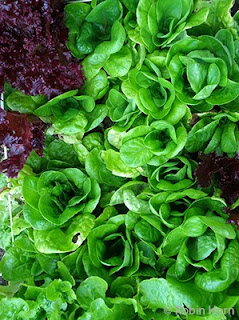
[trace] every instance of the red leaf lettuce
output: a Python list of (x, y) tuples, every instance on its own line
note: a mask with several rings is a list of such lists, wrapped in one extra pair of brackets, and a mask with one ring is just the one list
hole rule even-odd
[(26, 94), (35, 95), (43, 94), (49, 98), (55, 96), (72, 89), (78, 89), (82, 85), (84, 78), (80, 64), (71, 55), (66, 46), (68, 34), (66, 27), (64, 25), (64, 7), (61, 1), (39, 0), (6, 0), (1, 1), (0, 16), (0, 92), (4, 92), (4, 80), (8, 80), (12, 86), (22, 91)]
[(235, 157), (231, 158), (227, 156), (220, 156), (215, 153), (212, 153), (207, 155), (203, 154), (200, 156), (202, 161), (199, 164), (196, 174), (198, 181), (198, 183), (202, 188), (209, 187), (213, 181), (216, 186), (222, 190), (221, 197), (223, 197), (229, 205), (233, 204), (239, 197), (239, 157), (238, 153)]
[(35, 150), (38, 155), (41, 156), (43, 151), (44, 137), (44, 133), (45, 125), (42, 121), (35, 117), (25, 115), (14, 112), (8, 112), (0, 108), (0, 146), (6, 146), (8, 150), (8, 158), (0, 162), (0, 172), (6, 171), (7, 176), (12, 177), (16, 177), (18, 173), (23, 167), (26, 161), (32, 150)]

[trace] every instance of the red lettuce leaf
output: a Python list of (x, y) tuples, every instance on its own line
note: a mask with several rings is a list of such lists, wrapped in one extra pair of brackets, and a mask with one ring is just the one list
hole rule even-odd
[(62, 1), (48, 0), (4, 0), (1, 1), (0, 18), (0, 92), (4, 92), (4, 80), (8, 80), (11, 85), (29, 95), (36, 95), (43, 94), (49, 98), (60, 94), (66, 91), (80, 88), (84, 80), (81, 67), (75, 58), (72, 57), (66, 46), (68, 34), (67, 28), (64, 25), (64, 7)]
[(237, 209), (232, 210), (229, 208), (227, 208), (227, 212), (229, 215), (229, 217), (227, 221), (228, 223), (235, 224), (239, 230), (239, 207), (235, 208)]
[(38, 155), (42, 156), (43, 152), (45, 124), (39, 119), (35, 117), (21, 114), (14, 112), (8, 112), (4, 110), (0, 109), (0, 146), (5, 146), (8, 150), (8, 158), (0, 162), (0, 172), (6, 172), (8, 177), (16, 177), (18, 173), (23, 167), (26, 161), (32, 150), (35, 150)]
[(239, 197), (239, 157), (238, 153), (235, 157), (231, 158), (227, 156), (220, 156), (215, 153), (212, 153), (207, 155), (203, 154), (200, 157), (202, 161), (199, 164), (196, 174), (198, 181), (199, 186), (204, 187), (202, 188), (208, 187), (213, 184), (222, 190), (221, 197), (223, 197), (229, 205), (233, 204)]

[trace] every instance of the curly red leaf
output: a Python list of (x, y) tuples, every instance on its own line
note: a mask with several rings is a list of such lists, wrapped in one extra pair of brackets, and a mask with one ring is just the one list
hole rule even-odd
[(0, 162), (0, 172), (6, 171), (7, 176), (12, 177), (16, 177), (18, 173), (23, 167), (26, 161), (32, 150), (35, 150), (38, 155), (41, 156), (43, 152), (45, 124), (39, 119), (35, 117), (21, 114), (14, 112), (8, 112), (4, 110), (0, 109), (0, 146), (5, 146), (8, 150), (8, 158)]
[(84, 78), (80, 64), (71, 55), (66, 46), (68, 32), (64, 24), (64, 7), (61, 1), (39, 0), (5, 0), (1, 3), (0, 16), (0, 91), (3, 92), (4, 88), (4, 80), (8, 80), (12, 86), (22, 91), (26, 94), (35, 95), (43, 94), (49, 98), (55, 96), (72, 89), (78, 89), (83, 84)]

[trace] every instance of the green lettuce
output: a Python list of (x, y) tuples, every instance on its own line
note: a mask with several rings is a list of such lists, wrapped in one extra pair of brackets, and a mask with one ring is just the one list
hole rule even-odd
[(147, 49), (151, 52), (158, 47), (164, 47), (171, 43), (173, 40), (178, 39), (184, 35), (184, 31), (188, 29), (201, 24), (206, 21), (209, 9), (203, 8), (196, 12), (194, 12), (194, 1), (191, 0), (187, 1), (178, 1), (175, 5), (175, 1), (170, 0), (166, 2), (158, 0), (140, 0), (137, 9), (137, 21), (139, 28), (140, 35)]
[(119, 0), (107, 0), (100, 3), (92, 9), (90, 5), (83, 3), (72, 3), (68, 4), (65, 8), (66, 16), (66, 25), (69, 29), (69, 36), (68, 47), (77, 58), (82, 59), (86, 55), (92, 53), (99, 43), (100, 44), (102, 41), (109, 40), (110, 36), (111, 29), (114, 21), (119, 19), (121, 15), (122, 11), (122, 7)]
[(185, 145), (187, 137), (187, 132), (183, 125), (180, 124), (175, 127), (166, 121), (165, 120), (153, 121), (150, 125), (144, 125), (134, 128), (127, 132), (122, 141), (122, 146), (120, 149), (120, 154), (123, 161), (130, 167), (139, 167), (148, 164), (156, 165), (165, 163), (169, 159), (178, 155)]
[(167, 59), (168, 67), (173, 84), (175, 88), (178, 99), (184, 103), (191, 105), (194, 110), (201, 112), (208, 111), (212, 109), (215, 104), (221, 106), (231, 102), (237, 98), (239, 94), (239, 86), (237, 82), (237, 70), (233, 69), (235, 54), (234, 40), (232, 34), (227, 30), (222, 29), (217, 33), (215, 37), (204, 35), (194, 39), (189, 37), (184, 40), (179, 41), (170, 48)]
[(177, 191), (188, 188), (195, 184), (196, 180), (194, 174), (195, 169), (197, 165), (196, 162), (186, 157), (179, 156), (169, 160), (168, 162), (162, 165), (155, 169), (155, 167), (151, 166), (148, 167), (149, 180), (150, 184), (154, 190), (159, 191), (159, 190), (166, 191)]
[(226, 153), (230, 155), (235, 155), (238, 150), (239, 139), (238, 123), (239, 117), (239, 113), (227, 113), (221, 112), (219, 113), (208, 113), (204, 114), (200, 120), (195, 124), (191, 130), (188, 135), (188, 139), (185, 147), (187, 151), (192, 152), (203, 150), (205, 154), (211, 153), (215, 151), (220, 154)]
[[(0, 319), (33, 320), (221, 320), (239, 318), (239, 275), (238, 191), (239, 95), (239, 15), (236, 11), (237, 3), (231, 0), (166, 0), (93, 0), (86, 3), (82, 1), (69, 1), (65, 4), (65, 24), (68, 29), (68, 49), (82, 66), (85, 82), (79, 90), (71, 90), (49, 100), (42, 96), (27, 96), (5, 83), (4, 106), (5, 110), (36, 115), (46, 124), (45, 146), (41, 157), (33, 151), (16, 179), (7, 179), (4, 172), (0, 175)], [(219, 165), (215, 176), (213, 165), (202, 164), (205, 154), (221, 163), (230, 163), (230, 170), (226, 166), (222, 173)], [(221, 196), (221, 183), (230, 186), (224, 193), (234, 190), (229, 208)], [(201, 181), (214, 179), (221, 175), (220, 184), (201, 189), (202, 182), (196, 179), (195, 171)], [(1, 129), (10, 133), (9, 123), (2, 120)], [(9, 135), (1, 138), (0, 145), (8, 145)], [(14, 149), (21, 150), (21, 140), (14, 140)], [(202, 310), (204, 314), (192, 314), (192, 308)], [(6, 155), (0, 152), (1, 162)]]

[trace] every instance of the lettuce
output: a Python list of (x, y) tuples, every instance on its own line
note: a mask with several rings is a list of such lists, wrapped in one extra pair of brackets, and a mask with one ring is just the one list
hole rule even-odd
[(239, 182), (237, 174), (239, 166), (239, 162), (238, 155), (232, 158), (226, 157), (228, 156), (221, 157), (214, 153), (207, 155), (202, 155), (201, 158), (202, 161), (200, 162), (197, 171), (196, 169), (196, 174), (198, 179), (198, 183), (201, 187), (206, 188), (213, 184), (214, 184), (222, 190), (221, 197), (225, 199), (228, 204), (230, 205), (237, 201), (238, 197), (238, 184)]
[(26, 161), (32, 150), (35, 150), (40, 157), (43, 153), (44, 137), (44, 132), (45, 126), (43, 122), (35, 117), (28, 117), (15, 112), (8, 112), (0, 109), (0, 122), (1, 126), (0, 131), (0, 145), (8, 149), (8, 159), (3, 159), (0, 163), (0, 172), (6, 172), (8, 177), (16, 177), (18, 173), (23, 167)]
[(59, 1), (41, 0), (37, 2), (33, 0), (26, 2), (22, 0), (14, 2), (7, 0), (1, 6), (1, 14), (0, 21), (1, 25), (0, 50), (0, 76), (0, 92), (4, 92), (4, 80), (7, 80), (15, 88), (24, 92), (25, 94), (34, 96), (42, 94), (49, 98), (60, 94), (71, 89), (77, 89), (83, 84), (84, 78), (81, 66), (70, 54), (66, 46), (67, 34), (67, 29), (64, 24), (64, 5), (63, 1)]
[(208, 13), (208, 8), (203, 8), (196, 12), (194, 12), (194, 1), (180, 1), (176, 4), (171, 0), (166, 2), (154, 0), (147, 1), (145, 0), (140, 0), (137, 9), (137, 20), (141, 37), (148, 50), (151, 52), (158, 47), (164, 47), (170, 44), (174, 40), (183, 36), (185, 30), (199, 25), (206, 21)]
[(214, 105), (222, 106), (231, 102), (237, 98), (239, 94), (239, 86), (236, 80), (238, 76), (238, 69), (233, 69), (235, 53), (234, 40), (232, 34), (227, 30), (222, 29), (217, 33), (215, 37), (203, 35), (195, 39), (189, 37), (178, 42), (170, 48), (167, 59), (168, 66), (171, 78), (176, 90), (178, 99), (185, 103), (190, 105), (197, 111), (202, 112), (211, 110)]
[(208, 154), (216, 151), (219, 155), (224, 153), (233, 156), (237, 153), (238, 149), (238, 128), (237, 124), (238, 120), (238, 113), (221, 113), (210, 113), (202, 115), (202, 119), (197, 122), (190, 131), (188, 135), (188, 139), (185, 147), (187, 151), (192, 152), (203, 150), (205, 154)]
[[(58, 95), (50, 97), (26, 95), (5, 84), (5, 108), (0, 138), (13, 140), (15, 153), (21, 153), (20, 146), (30, 140), (27, 162), (16, 178), (7, 179), (4, 172), (0, 176), (0, 319), (99, 320), (214, 320), (239, 319), (239, 240), (238, 236), (239, 218), (239, 168), (238, 164), (239, 140), (239, 16), (232, 0), (179, 0), (94, 0), (86, 3), (79, 1), (68, 1), (65, 5), (65, 23), (69, 31), (67, 45), (74, 58), (68, 57), (84, 67), (85, 81), (83, 86), (70, 86)], [(25, 130), (21, 123), (8, 123), (5, 114), (17, 115), (20, 119), (35, 119), (37, 115), (46, 128), (44, 149), (36, 143), (41, 136), (36, 127)], [(28, 139), (28, 132), (33, 133), (33, 139)], [(7, 161), (11, 161), (11, 148), (8, 157)]]

